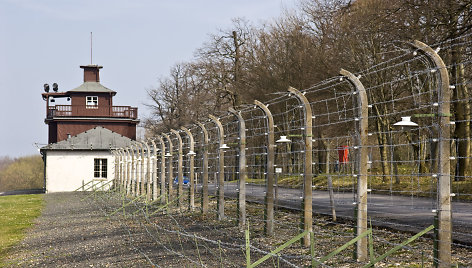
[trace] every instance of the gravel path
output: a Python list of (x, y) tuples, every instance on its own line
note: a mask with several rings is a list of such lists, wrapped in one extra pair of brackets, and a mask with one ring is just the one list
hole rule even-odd
[(149, 267), (149, 264), (141, 253), (136, 251), (134, 245), (145, 242), (136, 241), (136, 234), (130, 235), (129, 230), (119, 222), (107, 220), (99, 205), (82, 193), (55, 193), (44, 195), (45, 205), (42, 214), (36, 221), (34, 226), (27, 234), (25, 239), (12, 250), (12, 254), (7, 262), (7, 267)]

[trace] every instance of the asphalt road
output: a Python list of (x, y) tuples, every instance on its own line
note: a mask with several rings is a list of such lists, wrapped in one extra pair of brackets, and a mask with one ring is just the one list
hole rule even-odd
[[(434, 223), (434, 211), (436, 200), (432, 198), (428, 198), (411, 196), (399, 196), (376, 194), (369, 193), (368, 198), (368, 215), (371, 219), (373, 225), (385, 227), (403, 231), (418, 232)], [(472, 203), (452, 201), (453, 217), (453, 239), (458, 242), (472, 245)], [(335, 209), (337, 217), (352, 218), (354, 214), (355, 202), (353, 192), (335, 192), (334, 196), (335, 202)], [(276, 202), (277, 206), (292, 209), (300, 210), (302, 197), (302, 189), (295, 189), (278, 187), (278, 197)], [(329, 200), (329, 195), (327, 191), (313, 190), (313, 214), (331, 215), (331, 208)], [(265, 195), (265, 187), (260, 185), (248, 184), (246, 187), (246, 200), (256, 202), (263, 202)], [(236, 198), (237, 190), (237, 183), (225, 183), (225, 196)], [(210, 194), (216, 194), (216, 189), (214, 184), (209, 184), (209, 190)]]

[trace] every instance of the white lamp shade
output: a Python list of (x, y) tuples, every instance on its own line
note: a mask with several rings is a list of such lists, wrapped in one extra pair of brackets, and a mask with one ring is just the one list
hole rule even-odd
[(411, 117), (409, 116), (405, 116), (407, 117), (402, 117), (402, 120), (394, 124), (394, 126), (402, 126), (413, 127), (418, 126), (418, 124), (414, 122), (411, 121)]
[(283, 143), (290, 142), (292, 141), (286, 137), (288, 136), (280, 136), (280, 138), (275, 142), (279, 143)]
[(227, 144), (223, 144), (220, 148), (221, 149), (228, 149), (231, 148), (227, 146)]

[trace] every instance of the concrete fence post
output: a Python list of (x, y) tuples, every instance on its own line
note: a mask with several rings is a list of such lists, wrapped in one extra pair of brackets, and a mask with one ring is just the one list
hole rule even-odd
[(139, 153), (138, 152), (139, 158), (139, 170), (138, 175), (139, 181), (137, 184), (138, 189), (137, 190), (137, 194), (139, 195), (143, 195), (145, 190), (144, 183), (144, 151), (143, 144), (140, 142), (136, 142)]
[(149, 201), (150, 201), (152, 197), (151, 186), (151, 151), (149, 146), (147, 142), (142, 142), (146, 148), (146, 156), (147, 154), (146, 161), (146, 171), (145, 175), (146, 183), (146, 200)]
[(160, 190), (161, 200), (161, 204), (164, 204), (166, 201), (166, 172), (165, 151), (166, 153), (165, 143), (161, 136), (157, 136), (158, 142), (159, 140), (161, 147), (160, 152)]
[(238, 216), (239, 226), (241, 230), (245, 228), (246, 224), (246, 188), (247, 170), (246, 147), (246, 130), (244, 118), (242, 117), (241, 113), (232, 108), (228, 110), (238, 118), (239, 126), (239, 150), (238, 154), (239, 164), (239, 181), (238, 190), (239, 188), (238, 195), (238, 210), (239, 214)]
[[(131, 178), (130, 176), (131, 182), (131, 195), (133, 196), (137, 196), (136, 185), (137, 187), (136, 165), (137, 166), (136, 160), (135, 149), (133, 145), (133, 144), (130, 145), (131, 159)], [(137, 150), (136, 151), (137, 153)]]
[(177, 136), (178, 144), (178, 165), (177, 169), (178, 175), (178, 185), (177, 189), (178, 203), (179, 209), (182, 209), (182, 204), (183, 184), (183, 148), (182, 139), (179, 132), (173, 129), (171, 129), (172, 134), (173, 133)]
[(194, 160), (195, 156), (194, 147), (194, 141), (193, 136), (189, 129), (185, 128), (186, 127), (181, 127), (182, 130), (188, 135), (189, 139), (189, 151), (187, 155), (187, 156), (189, 160), (189, 178), (190, 182), (189, 201), (189, 210), (193, 211), (195, 206), (194, 200), (195, 200), (194, 194), (195, 192), (195, 185), (194, 164)]
[(131, 151), (129, 147), (127, 147), (125, 148), (126, 154), (126, 191), (126, 195), (130, 195), (132, 194), (131, 189), (131, 154), (130, 150)]
[(312, 227), (313, 221), (312, 216), (313, 212), (312, 205), (312, 154), (313, 147), (312, 142), (312, 110), (309, 102), (305, 95), (293, 87), (289, 87), (288, 92), (292, 94), (303, 104), (304, 116), (304, 127), (305, 149), (304, 178), (303, 206), (303, 224), (304, 230), (308, 233), (304, 236), (303, 241), (304, 246), (310, 246), (310, 237), (309, 233), (312, 232)]
[(152, 160), (152, 200), (154, 201), (156, 200), (158, 196), (157, 175), (157, 161), (158, 163), (157, 156), (157, 149), (158, 151), (155, 141), (152, 139), (148, 140), (151, 142), (153, 151), (153, 154), (151, 158)]
[(439, 73), (439, 77), (440, 81), (438, 91), (438, 110), (437, 115), (439, 119), (439, 148), (438, 171), (437, 177), (438, 181), (438, 196), (437, 200), (438, 214), (438, 266), (441, 267), (451, 267), (452, 224), (451, 205), (450, 158), (450, 100), (449, 77), (447, 69), (442, 59), (437, 52), (427, 45), (419, 41), (415, 40), (411, 45), (420, 52), (426, 56), (435, 67)]
[[(367, 173), (368, 151), (367, 145), (368, 139), (368, 101), (366, 92), (364, 87), (358, 78), (351, 73), (341, 68), (340, 74), (347, 78), (348, 81), (355, 87), (357, 98), (357, 118), (354, 122), (359, 122), (356, 131), (357, 136), (355, 142), (357, 149), (355, 148), (356, 152), (357, 192), (357, 198), (356, 202), (357, 208), (357, 234), (358, 236), (367, 230), (367, 201), (368, 203), (367, 194)], [(357, 261), (368, 261), (368, 241), (366, 236), (357, 241)]]
[(126, 191), (126, 174), (125, 176), (126, 170), (126, 156), (125, 151), (122, 147), (120, 150), (119, 148), (120, 160), (120, 174), (121, 182), (120, 189), (123, 193), (124, 192)]
[(275, 156), (274, 147), (275, 149), (274, 128), (274, 122), (272, 114), (266, 105), (256, 100), (255, 99), (254, 104), (264, 112), (266, 118), (267, 128), (267, 149), (266, 178), (266, 221), (265, 230), (267, 235), (272, 236), (274, 231), (274, 177), (275, 169), (274, 171)]
[(218, 160), (219, 158), (218, 179), (218, 219), (221, 220), (225, 217), (224, 214), (224, 173), (225, 169), (224, 168), (224, 130), (222, 125), (218, 118), (212, 115), (209, 115), (209, 118), (217, 125), (219, 137), (219, 155)]
[(167, 140), (169, 145), (168, 148), (168, 153), (166, 153), (166, 155), (168, 163), (167, 182), (168, 180), (168, 199), (170, 203), (173, 199), (173, 146), (172, 142), (170, 138), (167, 134), (163, 133), (162, 132), (162, 136)]
[(208, 133), (204, 125), (204, 124), (197, 122), (197, 125), (201, 128), (203, 135), (203, 150), (202, 154), (203, 156), (202, 163), (203, 161), (202, 174), (202, 213), (205, 214), (208, 212), (209, 199), (208, 192), (208, 144), (209, 142)]

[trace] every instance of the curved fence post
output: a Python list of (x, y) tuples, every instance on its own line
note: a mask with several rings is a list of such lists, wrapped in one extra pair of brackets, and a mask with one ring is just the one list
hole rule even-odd
[(179, 132), (173, 129), (171, 129), (172, 134), (173, 133), (177, 136), (178, 142), (178, 165), (177, 169), (178, 175), (178, 188), (177, 193), (179, 210), (180, 209), (182, 208), (182, 204), (183, 184), (183, 148), (182, 139)]
[(160, 187), (161, 203), (165, 203), (166, 201), (166, 181), (165, 183), (166, 175), (166, 170), (165, 153), (166, 149), (165, 147), (165, 143), (161, 136), (156, 136), (156, 137), (160, 143), (161, 147), (160, 162), (160, 172), (161, 170), (160, 177)]
[[(136, 196), (137, 194), (136, 190), (137, 188), (137, 173), (136, 175), (137, 169), (137, 162), (135, 153), (135, 149), (136, 147), (132, 144), (130, 145), (131, 159), (131, 178), (130, 176), (131, 182), (131, 192), (132, 196)], [(136, 151), (137, 153), (137, 148)]]
[(120, 171), (121, 183), (120, 188), (122, 192), (125, 192), (126, 190), (126, 156), (124, 148), (120, 148), (122, 149), (119, 149), (120, 157), (120, 167), (121, 165)]
[(266, 105), (256, 100), (255, 99), (254, 104), (261, 109), (264, 113), (267, 120), (267, 126), (268, 130), (267, 135), (267, 156), (266, 175), (267, 173), (266, 182), (266, 207), (265, 211), (266, 215), (265, 227), (266, 234), (270, 236), (273, 235), (274, 227), (274, 168), (275, 156), (274, 149), (275, 145), (274, 132), (274, 122), (272, 114)]
[[(356, 139), (357, 153), (356, 151), (357, 159), (356, 163), (357, 181), (357, 198), (356, 202), (357, 208), (357, 234), (358, 236), (367, 230), (367, 201), (368, 203), (367, 194), (367, 175), (368, 149), (367, 145), (368, 139), (368, 101), (366, 91), (363, 85), (358, 78), (351, 73), (341, 68), (340, 74), (347, 78), (347, 79), (355, 88), (358, 94), (357, 95), (358, 109), (357, 116), (359, 120), (354, 120), (359, 122), (358, 129), (356, 129), (357, 135)], [(366, 236), (357, 241), (357, 261), (368, 261), (368, 241)]]
[(125, 148), (126, 152), (126, 189), (126, 194), (128, 195), (132, 194), (131, 187), (131, 167), (132, 165), (131, 158), (132, 160), (130, 147), (127, 147)]
[(312, 227), (313, 221), (312, 216), (313, 212), (312, 207), (312, 151), (313, 148), (312, 143), (312, 110), (309, 102), (307, 98), (299, 91), (293, 87), (289, 87), (288, 91), (296, 96), (299, 101), (303, 104), (304, 112), (305, 131), (304, 135), (305, 141), (305, 152), (304, 175), (304, 182), (303, 205), (303, 224), (304, 230), (308, 233), (304, 236), (303, 243), (306, 246), (310, 246), (310, 237), (309, 232), (312, 232)]
[(151, 151), (149, 146), (147, 142), (142, 142), (146, 148), (147, 153), (146, 171), (145, 175), (146, 181), (146, 200), (149, 201), (150, 201), (152, 196), (151, 197), (152, 192), (151, 191)]
[(203, 153), (202, 151), (203, 157), (202, 178), (202, 213), (205, 214), (208, 212), (209, 199), (208, 194), (208, 144), (209, 140), (208, 137), (208, 133), (204, 125), (204, 124), (197, 122), (197, 125), (202, 129), (203, 137)]
[(439, 267), (451, 267), (452, 224), (451, 205), (450, 158), (450, 100), (449, 77), (447, 69), (441, 57), (429, 46), (419, 41), (415, 40), (411, 45), (416, 49), (423, 53), (435, 66), (439, 72), (440, 80), (438, 95), (439, 139), (438, 178), (438, 210), (438, 255)]
[(153, 150), (152, 161), (152, 200), (154, 201), (156, 200), (158, 196), (157, 194), (158, 190), (157, 184), (157, 150), (158, 150), (155, 142), (153, 139), (149, 139), (152, 145)]
[(137, 153), (139, 157), (138, 159), (139, 163), (139, 171), (137, 171), (138, 175), (137, 177), (139, 180), (137, 183), (137, 190), (136, 190), (138, 195), (143, 195), (145, 190), (144, 183), (144, 148), (141, 142), (136, 141), (137, 147), (139, 151)]
[(246, 147), (246, 130), (244, 118), (242, 117), (241, 113), (232, 108), (229, 108), (229, 112), (233, 114), (238, 118), (239, 126), (239, 157), (238, 155), (239, 163), (239, 181), (238, 190), (239, 188), (238, 197), (238, 212), (239, 227), (244, 230), (246, 223), (246, 188), (247, 170)]
[(168, 202), (172, 202), (173, 194), (173, 147), (172, 142), (170, 138), (167, 134), (163, 133), (162, 132), (162, 137), (163, 135), (165, 139), (167, 139), (169, 145), (168, 148), (168, 154), (165, 155), (168, 159)]
[(189, 158), (189, 178), (190, 182), (189, 203), (189, 208), (190, 210), (194, 210), (195, 205), (194, 201), (195, 199), (194, 195), (195, 191), (195, 184), (194, 179), (195, 181), (194, 170), (194, 159), (196, 154), (194, 151), (194, 141), (193, 136), (189, 129), (185, 128), (186, 127), (181, 127), (182, 130), (188, 135), (189, 139), (189, 151), (187, 155)]
[(114, 174), (112, 181), (112, 187), (115, 188), (119, 187), (119, 166), (119, 159), (118, 154), (116, 150), (111, 150), (111, 154), (112, 154), (114, 159), (113, 164), (114, 169), (113, 176)]
[(218, 183), (218, 219), (221, 220), (224, 218), (224, 163), (224, 130), (222, 125), (218, 118), (212, 115), (209, 115), (209, 118), (216, 124), (218, 128), (219, 138), (219, 156)]

